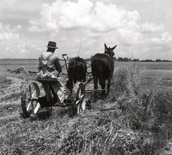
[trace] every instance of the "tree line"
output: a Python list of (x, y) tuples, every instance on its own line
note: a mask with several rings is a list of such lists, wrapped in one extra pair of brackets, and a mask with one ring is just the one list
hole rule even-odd
[[(138, 59), (133, 59), (126, 57), (117, 57), (119, 58), (114, 57), (115, 62), (116, 61), (123, 62), (131, 62), (129, 61), (136, 62), (172, 62), (172, 60), (160, 59), (154, 59), (156, 60), (150, 59), (146, 59), (142, 60)], [(83, 59), (86, 61), (90, 61), (92, 57), (90, 58)], [(71, 58), (67, 57), (67, 61), (68, 60)], [(64, 59), (59, 59), (62, 60)]]
[(117, 61), (121, 61), (126, 62), (130, 61), (139, 62), (171, 62), (171, 60), (161, 59), (154, 59), (156, 60), (150, 59), (146, 59), (142, 60), (138, 59), (133, 59), (125, 57), (120, 57), (116, 58), (113, 58)]

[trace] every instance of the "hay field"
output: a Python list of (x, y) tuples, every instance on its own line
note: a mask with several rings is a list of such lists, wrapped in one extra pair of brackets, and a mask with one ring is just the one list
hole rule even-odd
[[(158, 77), (161, 77), (165, 79), (170, 81), (172, 78), (172, 62), (115, 62), (115, 69), (119, 68), (120, 67), (130, 66), (130, 65), (134, 66), (138, 66), (138, 68), (141, 68), (144, 73), (144, 76), (147, 78), (154, 79)], [(7, 74), (7, 70), (9, 69), (13, 69), (14, 70), (20, 67), (24, 67), (27, 71), (37, 71), (38, 64), (38, 60), (34, 59), (1, 59), (0, 62), (0, 75), (2, 76), (5, 74)], [(63, 67), (63, 72), (66, 72), (66, 69), (64, 65), (64, 61), (60, 61), (60, 62)], [(89, 63), (88, 66), (90, 66)], [(90, 72), (90, 67), (89, 70)]]
[(65, 109), (61, 108), (53, 107), (52, 115), (44, 118), (32, 121), (28, 118), (26, 119), (22, 118), (21, 114), (20, 97), (23, 87), (34, 80), (34, 74), (16, 74), (7, 72), (7, 69), (12, 69), (14, 70), (22, 66), (28, 71), (36, 71), (38, 63), (37, 60), (4, 60), (0, 62), (0, 93), (1, 97), (0, 104), (0, 154), (5, 155), (12, 155), (16, 154), (21, 155), (43, 155), (41, 154), (51, 155), (55, 154), (60, 155), (110, 155), (114, 154), (125, 155), (155, 155), (153, 154), (163, 155), (172, 154), (172, 107), (171, 103), (172, 99), (172, 63), (161, 63), (163, 62), (153, 63), (140, 62), (134, 63), (116, 62), (115, 65), (116, 66), (111, 86), (110, 95), (105, 99), (90, 102), (92, 106), (91, 110), (88, 109), (78, 116), (70, 117)]

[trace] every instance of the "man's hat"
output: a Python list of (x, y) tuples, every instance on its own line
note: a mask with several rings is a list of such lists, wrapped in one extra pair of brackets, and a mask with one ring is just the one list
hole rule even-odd
[(47, 47), (52, 48), (58, 49), (58, 47), (56, 47), (56, 42), (50, 41), (49, 40)]

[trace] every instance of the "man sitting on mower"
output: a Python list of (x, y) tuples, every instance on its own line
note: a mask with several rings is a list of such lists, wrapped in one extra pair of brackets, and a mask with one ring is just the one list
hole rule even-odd
[[(58, 103), (63, 103), (64, 99), (64, 88), (62, 82), (59, 81), (58, 77), (62, 70), (58, 57), (54, 53), (57, 48), (58, 50), (58, 47), (56, 47), (56, 42), (50, 41), (49, 40), (47, 47), (47, 51), (42, 53), (39, 58), (39, 64), (37, 76), (37, 80), (40, 81), (42, 84), (46, 95), (47, 103), (52, 104), (54, 103), (50, 103), (54, 101), (53, 95), (51, 91), (51, 89), (53, 89), (56, 95), (57, 99), (56, 99)], [(54, 83), (50, 83), (52, 82), (50, 81), (55, 81)], [(42, 81), (47, 81), (45, 82), (41, 82)], [(48, 82), (49, 80), (50, 82)]]
[(37, 81), (41, 82), (45, 92), (45, 96), (41, 97), (41, 96), (34, 100), (38, 103), (36, 105), (34, 108), (33, 112), (30, 116), (34, 118), (41, 107), (42, 108), (47, 107), (47, 109), (52, 106), (58, 104), (65, 106), (64, 101), (65, 103), (68, 101), (74, 103), (74, 106), (77, 107), (77, 113), (85, 109), (86, 102), (85, 99), (85, 88), (84, 84), (80, 82), (75, 84), (73, 94), (73, 98), (72, 96), (68, 90), (62, 82), (62, 78), (59, 78), (59, 75), (62, 71), (62, 69), (58, 58), (54, 53), (57, 48), (56, 46), (56, 42), (50, 41), (49, 42), (47, 46), (47, 51), (42, 53), (39, 58), (39, 65), (38, 69), (39, 71), (37, 74)]

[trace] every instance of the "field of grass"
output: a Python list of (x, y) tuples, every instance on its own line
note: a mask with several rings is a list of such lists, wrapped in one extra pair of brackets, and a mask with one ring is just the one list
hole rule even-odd
[[(49, 155), (119, 155), (172, 155), (172, 107), (171, 103), (172, 99), (172, 63), (137, 62), (135, 63), (115, 62), (116, 67), (111, 85), (110, 95), (103, 100), (91, 101), (92, 108), (86, 110), (77, 116), (71, 117), (66, 109), (54, 107), (51, 116), (46, 115), (45, 109), (42, 109), (42, 113), (47, 117), (34, 120), (28, 118), (24, 119), (21, 115), (22, 112), (20, 104), (20, 95), (24, 87), (34, 79), (34, 75), (28, 74), (16, 74), (8, 73), (6, 69), (16, 69), (21, 66), (25, 67), (27, 70), (36, 71), (37, 67), (37, 60), (32, 60), (32, 62), (17, 60), (0, 62), (0, 79), (1, 83), (0, 88), (0, 93), (1, 97), (0, 104), (0, 154), (5, 155), (12, 155), (16, 154), (21, 155), (40, 155), (44, 154)], [(89, 87), (92, 88), (92, 82)]]

